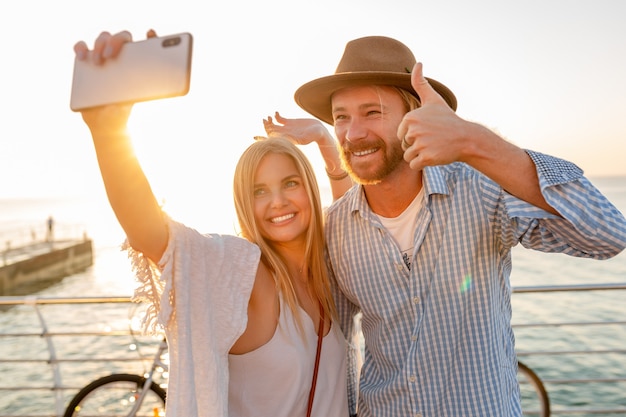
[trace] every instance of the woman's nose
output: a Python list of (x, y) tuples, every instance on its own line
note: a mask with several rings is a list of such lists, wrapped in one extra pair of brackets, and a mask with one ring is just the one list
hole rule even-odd
[(287, 200), (283, 192), (281, 191), (276, 191), (272, 193), (271, 203), (272, 207), (281, 207), (285, 205)]

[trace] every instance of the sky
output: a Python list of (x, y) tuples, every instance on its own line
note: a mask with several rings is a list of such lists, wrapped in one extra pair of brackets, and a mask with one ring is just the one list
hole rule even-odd
[[(234, 164), (255, 135), (264, 135), (262, 119), (278, 110), (284, 117), (308, 117), (293, 101), (293, 93), (302, 83), (333, 73), (348, 40), (376, 34), (393, 37), (407, 44), (424, 66), (424, 74), (444, 83), (457, 95), (459, 116), (486, 125), (517, 145), (568, 159), (583, 168), (589, 177), (626, 175), (626, 76), (626, 3), (622, 0), (440, 0), (436, 1), (408, 0), (328, 0), (300, 1), (288, 0), (203, 2), (195, 0), (160, 1), (9, 0), (0, 15), (0, 33), (3, 40), (0, 127), (0, 199), (77, 195), (104, 195), (88, 130), (79, 115), (68, 108), (76, 40), (85, 40), (90, 46), (101, 31), (129, 30), (136, 39), (144, 39), (147, 29), (154, 28), (160, 36), (189, 31), (194, 39), (190, 93), (186, 96), (138, 104), (134, 107), (130, 125), (134, 146), (157, 196), (184, 217), (193, 210), (211, 213), (212, 207), (230, 204)], [(323, 164), (313, 144), (305, 148), (323, 182)]]

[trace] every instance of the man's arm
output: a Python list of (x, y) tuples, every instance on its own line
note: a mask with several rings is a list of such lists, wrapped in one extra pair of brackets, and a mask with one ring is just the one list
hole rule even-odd
[(505, 140), (489, 129), (479, 124), (467, 121), (459, 117), (430, 85), (423, 76), (421, 63), (417, 63), (412, 73), (412, 84), (421, 99), (421, 107), (408, 113), (399, 126), (398, 137), (409, 145), (405, 150), (404, 158), (413, 169), (421, 170), (426, 166), (443, 165), (458, 161), (466, 163), (484, 174), (500, 185), (504, 190), (520, 199), (554, 214), (560, 214), (547, 203), (541, 192), (536, 168), (532, 160), (524, 150)]
[(328, 130), (319, 120), (306, 118), (291, 119), (283, 117), (276, 111), (275, 118), (279, 124), (274, 123), (271, 116), (264, 120), (264, 127), (269, 137), (276, 136), (282, 136), (287, 138), (296, 144), (305, 145), (315, 141), (325, 164), (326, 173), (329, 179), (333, 200), (340, 198), (346, 191), (352, 187), (353, 183), (350, 177), (342, 166), (340, 152), (337, 142)]

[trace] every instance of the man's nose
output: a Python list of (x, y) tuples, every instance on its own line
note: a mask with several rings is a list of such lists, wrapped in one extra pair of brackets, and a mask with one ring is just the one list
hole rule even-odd
[(364, 138), (367, 136), (367, 130), (364, 125), (358, 118), (353, 118), (345, 132), (345, 139), (349, 142), (354, 142)]

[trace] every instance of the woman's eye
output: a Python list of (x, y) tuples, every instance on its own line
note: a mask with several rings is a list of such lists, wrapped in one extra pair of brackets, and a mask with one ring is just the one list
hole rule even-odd
[(261, 196), (265, 194), (265, 190), (263, 189), (256, 189), (253, 191), (253, 195), (256, 197), (257, 196)]
[(291, 180), (286, 182), (286, 187), (288, 188), (292, 188), (298, 186), (299, 184), (298, 182), (294, 180)]

